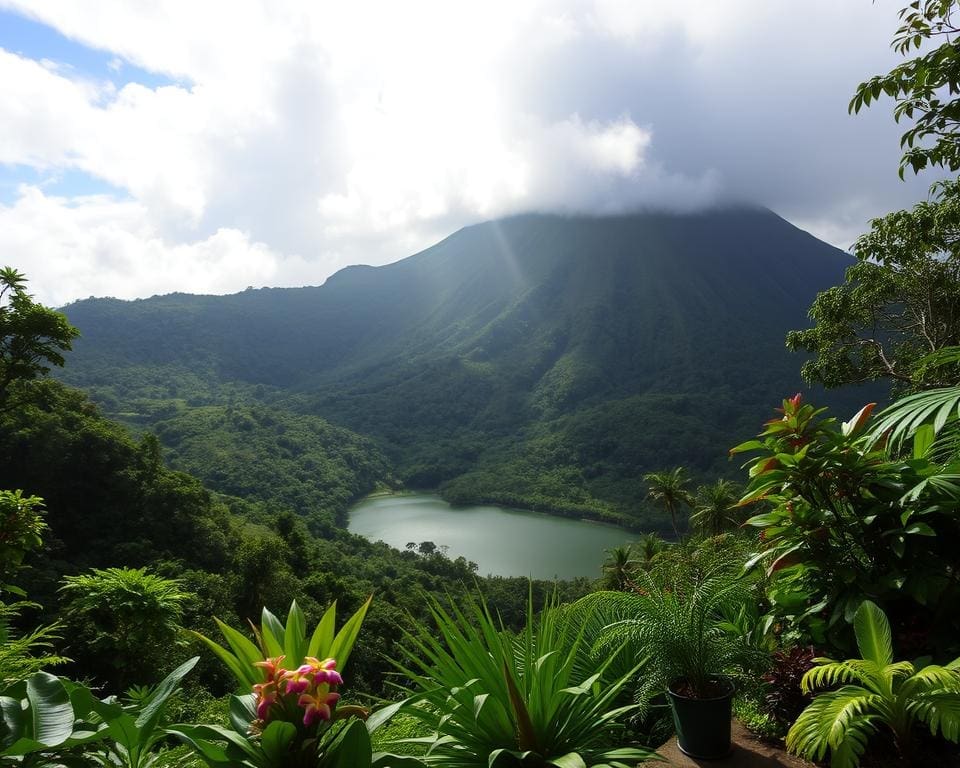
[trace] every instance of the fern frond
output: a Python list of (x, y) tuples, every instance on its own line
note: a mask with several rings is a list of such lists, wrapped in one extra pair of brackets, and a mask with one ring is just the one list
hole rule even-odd
[(952, 670), (946, 667), (935, 665), (930, 665), (918, 671), (911, 677), (905, 681), (899, 690), (898, 695), (902, 697), (912, 697), (934, 692), (943, 692), (960, 693), (960, 671)]
[(816, 761), (824, 759), (829, 748), (832, 757), (831, 764), (833, 768), (854, 768), (863, 752), (867, 741), (876, 731), (876, 716), (872, 711), (876, 696), (858, 686), (845, 686), (838, 690), (818, 696), (801, 714), (788, 733), (786, 743), (788, 750), (807, 759)]
[(812, 693), (815, 689), (829, 687), (837, 684), (854, 681), (860, 681), (858, 670), (852, 665), (851, 660), (836, 662), (828, 662), (807, 671), (801, 681), (801, 688), (804, 693)]
[(937, 692), (922, 696), (907, 706), (907, 711), (929, 727), (931, 734), (935, 736), (940, 732), (945, 739), (955, 743), (960, 741), (960, 693), (950, 692)]

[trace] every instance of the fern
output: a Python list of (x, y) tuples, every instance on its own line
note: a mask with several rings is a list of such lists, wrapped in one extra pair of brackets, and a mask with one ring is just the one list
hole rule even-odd
[(960, 658), (944, 666), (929, 665), (918, 670), (909, 661), (894, 662), (888, 621), (884, 613), (871, 602), (865, 601), (857, 611), (854, 624), (859, 649), (865, 658), (840, 661), (818, 658), (819, 665), (806, 673), (801, 684), (805, 691), (846, 683), (836, 690), (821, 693), (801, 714), (789, 731), (786, 741), (789, 750), (809, 760), (822, 760), (830, 751), (832, 768), (856, 768), (868, 741), (881, 725), (890, 730), (902, 752), (907, 751), (915, 723), (925, 723), (935, 737), (938, 733), (951, 742), (960, 741)]

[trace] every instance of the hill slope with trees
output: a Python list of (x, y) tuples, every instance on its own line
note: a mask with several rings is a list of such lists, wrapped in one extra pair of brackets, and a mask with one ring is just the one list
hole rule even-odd
[(850, 256), (821, 242), (763, 208), (733, 208), (690, 214), (646, 213), (609, 217), (524, 215), (465, 228), (424, 252), (384, 267), (347, 267), (316, 288), (250, 290), (227, 297), (173, 295), (132, 302), (105, 299), (81, 301), (64, 310), (83, 333), (72, 355), (67, 381), (89, 389), (108, 411), (130, 421), (153, 424), (192, 407), (250, 401), (324, 419), (375, 440), (400, 480), (411, 487), (441, 488), (453, 501), (486, 500), (575, 514), (636, 515), (642, 474), (673, 461), (704, 475), (731, 472), (722, 449), (750, 430), (769, 404), (802, 387), (798, 359), (783, 348), (786, 331), (807, 325), (806, 311), (817, 292), (841, 281)]

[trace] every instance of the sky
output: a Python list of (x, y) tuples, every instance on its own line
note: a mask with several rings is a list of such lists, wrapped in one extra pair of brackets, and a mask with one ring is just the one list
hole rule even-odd
[(736, 201), (764, 205), (820, 238), (846, 250), (874, 217), (925, 199), (932, 176), (898, 180), (899, 134), (889, 100), (853, 117), (846, 107), (858, 83), (899, 63), (889, 45), (901, 3), (887, 0), (505, 0), (320, 1), (316, 0), (0, 0), (0, 263), (23, 271), (37, 300), (55, 306), (91, 296), (138, 298), (173, 292), (230, 293), (252, 287), (316, 285), (347, 264), (384, 264), (413, 254), (467, 224), (524, 211), (615, 213), (654, 208), (687, 211)]

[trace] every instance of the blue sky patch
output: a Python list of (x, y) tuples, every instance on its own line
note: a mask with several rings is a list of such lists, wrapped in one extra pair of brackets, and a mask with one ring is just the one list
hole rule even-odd
[[(53, 28), (10, 11), (0, 10), (0, 48), (34, 60), (48, 59), (62, 66), (65, 75), (70, 73), (98, 80), (110, 80), (119, 89), (132, 81), (153, 89), (161, 86), (178, 84), (178, 81), (166, 75), (150, 72), (134, 65), (111, 52), (92, 48), (64, 36)], [(121, 61), (119, 68), (112, 67), (111, 62)]]
[(92, 195), (109, 195), (115, 199), (128, 199), (129, 195), (126, 191), (83, 171), (74, 169), (40, 170), (24, 165), (0, 165), (0, 205), (12, 206), (19, 197), (19, 188), (21, 184), (40, 186), (45, 195), (71, 198)]

